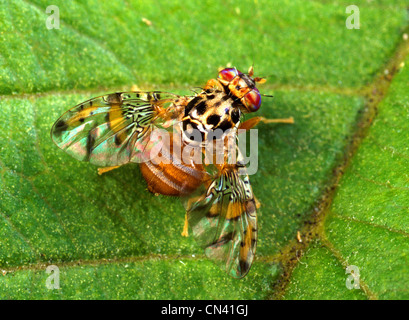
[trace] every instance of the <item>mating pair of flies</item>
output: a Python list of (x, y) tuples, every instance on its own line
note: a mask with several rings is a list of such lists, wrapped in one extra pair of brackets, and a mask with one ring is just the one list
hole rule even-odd
[[(209, 80), (201, 92), (191, 96), (183, 96), (162, 92), (119, 92), (102, 96), (86, 101), (67, 111), (52, 125), (51, 136), (57, 146), (78, 160), (87, 161), (100, 167), (97, 171), (101, 174), (130, 162), (140, 163), (140, 169), (150, 191), (156, 194), (183, 197), (186, 201), (185, 225), (182, 234), (186, 236), (189, 225), (197, 242), (204, 250), (206, 256), (215, 262), (230, 275), (236, 278), (242, 278), (248, 273), (255, 255), (257, 239), (257, 221), (256, 210), (259, 205), (253, 193), (240, 150), (236, 147), (237, 156), (232, 163), (232, 150), (227, 148), (227, 141), (237, 141), (238, 129), (250, 130), (260, 122), (269, 123), (293, 123), (293, 119), (267, 119), (263, 117), (253, 117), (243, 122), (243, 115), (257, 111), (261, 105), (261, 95), (255, 84), (265, 82), (265, 78), (253, 77), (253, 68), (251, 67), (246, 75), (235, 68), (226, 68), (220, 71), (217, 79)], [(176, 161), (173, 150), (177, 147), (183, 150), (192, 145), (204, 156), (205, 144), (214, 144), (216, 140), (224, 146), (222, 163), (206, 163), (202, 161)], [(162, 145), (156, 159), (149, 156), (156, 143), (151, 134), (157, 128), (168, 130), (171, 138), (166, 144)], [(169, 128), (178, 128), (181, 138), (175, 139), (175, 132), (170, 132)], [(215, 130), (222, 131), (217, 137), (208, 138)], [(200, 132), (199, 137), (192, 135), (193, 131)]]

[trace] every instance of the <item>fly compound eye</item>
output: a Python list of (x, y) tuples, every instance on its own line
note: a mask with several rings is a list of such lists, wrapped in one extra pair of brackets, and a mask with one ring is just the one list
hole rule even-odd
[(253, 112), (257, 111), (260, 107), (261, 103), (261, 96), (259, 90), (256, 88), (254, 88), (243, 97), (245, 106), (249, 112)]
[(225, 68), (219, 72), (218, 78), (223, 81), (225, 82), (229, 82), (233, 80), (234, 78), (240, 74), (240, 73), (241, 72), (234, 68)]

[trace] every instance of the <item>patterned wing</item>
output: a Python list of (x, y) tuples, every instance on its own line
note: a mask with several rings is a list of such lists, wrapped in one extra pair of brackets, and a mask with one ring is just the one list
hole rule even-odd
[(99, 166), (118, 166), (132, 161), (139, 162), (138, 158), (143, 150), (149, 143), (149, 135), (159, 112), (157, 108), (178, 101), (179, 96), (168, 93), (154, 92), (119, 92), (91, 99), (80, 104), (64, 113), (54, 124), (51, 131), (52, 138), (56, 145), (75, 158), (81, 161), (86, 161)]
[(204, 250), (207, 257), (213, 260), (230, 275), (236, 278), (242, 278), (247, 274), (252, 264), (255, 254), (257, 238), (257, 227), (256, 206), (251, 186), (244, 166), (234, 165), (224, 168), (220, 173), (207, 187), (205, 193), (197, 198), (192, 197), (188, 203), (187, 213), (190, 227), (197, 242)]

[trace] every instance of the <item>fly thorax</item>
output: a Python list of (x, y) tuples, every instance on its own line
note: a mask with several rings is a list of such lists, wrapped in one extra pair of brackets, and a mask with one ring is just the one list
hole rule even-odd
[(240, 102), (235, 100), (230, 96), (220, 91), (212, 91), (208, 92), (203, 92), (191, 100), (188, 104), (185, 111), (185, 116), (182, 121), (182, 125), (183, 139), (188, 143), (202, 145), (215, 140), (222, 139), (231, 129), (238, 128), (239, 122), (240, 124), (241, 113), (239, 106), (238, 106)]

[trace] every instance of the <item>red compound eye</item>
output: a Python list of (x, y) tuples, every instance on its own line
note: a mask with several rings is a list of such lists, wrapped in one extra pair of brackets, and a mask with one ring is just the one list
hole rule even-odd
[(232, 80), (238, 75), (241, 73), (236, 69), (234, 68), (225, 68), (219, 72), (219, 78), (226, 81), (230, 82)]
[(253, 112), (257, 111), (260, 107), (261, 103), (261, 96), (259, 91), (257, 88), (253, 88), (251, 91), (244, 96), (245, 103), (247, 108), (249, 112)]

